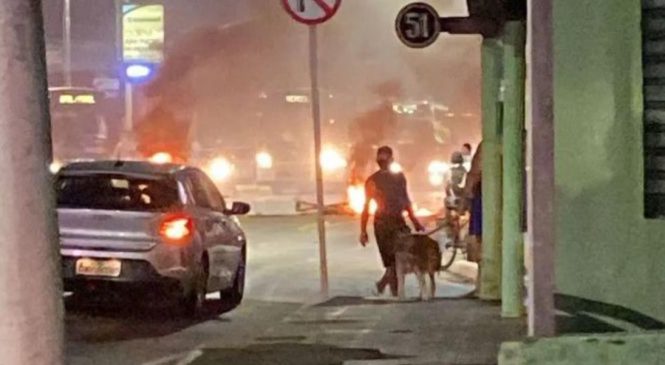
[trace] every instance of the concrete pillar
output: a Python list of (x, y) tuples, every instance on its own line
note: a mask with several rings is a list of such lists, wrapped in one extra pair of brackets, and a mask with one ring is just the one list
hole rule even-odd
[(44, 35), (40, 0), (2, 0), (0, 4), (0, 121), (0, 166), (0, 238), (0, 342), (1, 364), (6, 365), (63, 365), (63, 316), (60, 265), (52, 180), (48, 167), (52, 155), (48, 106)]
[(530, 187), (528, 194), (529, 208), (528, 230), (531, 238), (532, 252), (530, 266), (532, 270), (529, 282), (530, 307), (529, 326), (529, 335), (541, 337), (554, 336), (556, 332), (554, 297), (555, 273), (555, 224), (554, 197), (555, 193), (554, 176), (554, 48), (553, 8), (554, 0), (530, 0), (528, 4), (529, 12), (529, 34), (531, 49), (529, 60), (531, 71), (531, 127), (529, 131), (530, 161), (529, 183)]
[(523, 313), (523, 288), (524, 264), (523, 259), (524, 251), (521, 219), (523, 203), (524, 173), (523, 144), (523, 135), (525, 111), (525, 79), (526, 75), (525, 54), (525, 22), (514, 21), (506, 24), (503, 37), (504, 95), (503, 126), (503, 195), (502, 252), (502, 317), (520, 317)]
[(502, 194), (501, 187), (502, 183), (501, 164), (501, 127), (500, 94), (502, 66), (502, 48), (500, 42), (495, 39), (484, 39), (482, 45), (482, 133), (483, 137), (482, 174), (483, 223), (482, 246), (482, 265), (479, 298), (486, 300), (499, 300), (501, 293), (500, 287), (501, 279), (501, 228)]

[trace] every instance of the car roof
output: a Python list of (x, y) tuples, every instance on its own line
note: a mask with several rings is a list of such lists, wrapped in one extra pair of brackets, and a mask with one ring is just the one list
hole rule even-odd
[(96, 92), (97, 90), (93, 88), (87, 87), (67, 86), (59, 86), (57, 87), (49, 87), (48, 90), (53, 92), (62, 91), (83, 91)]
[(125, 174), (148, 175), (173, 175), (189, 168), (185, 166), (177, 164), (159, 164), (143, 161), (107, 160), (109, 161), (91, 161), (70, 163), (62, 168), (59, 173), (64, 174), (97, 173), (114, 173)]

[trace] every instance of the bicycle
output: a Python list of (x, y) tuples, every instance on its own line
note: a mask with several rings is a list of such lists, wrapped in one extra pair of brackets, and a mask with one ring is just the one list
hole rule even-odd
[(442, 244), (440, 236), (438, 241), (440, 245), (442, 254), (441, 270), (447, 270), (453, 264), (459, 252), (466, 257), (466, 238), (468, 234), (468, 228), (469, 218), (467, 213), (460, 214), (459, 204), (446, 204), (446, 214), (443, 220), (440, 224), (445, 226), (439, 235), (444, 235)]

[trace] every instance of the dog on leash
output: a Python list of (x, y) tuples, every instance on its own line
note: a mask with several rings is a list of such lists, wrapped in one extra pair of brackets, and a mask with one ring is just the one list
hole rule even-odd
[[(437, 241), (429, 237), (428, 233), (405, 233), (397, 238), (395, 249), (395, 267), (397, 279), (398, 298), (402, 300), (405, 299), (405, 278), (407, 274), (412, 273), (416, 275), (420, 291), (420, 300), (428, 300), (434, 297), (436, 291), (435, 274), (441, 270), (442, 253)], [(426, 278), (429, 278), (429, 290), (427, 290)]]

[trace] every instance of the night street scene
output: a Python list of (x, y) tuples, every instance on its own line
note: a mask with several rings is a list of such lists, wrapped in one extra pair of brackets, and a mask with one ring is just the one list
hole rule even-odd
[(665, 365), (665, 2), (661, 0), (0, 0), (0, 233), (0, 365)]

